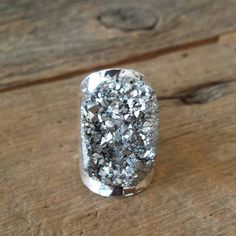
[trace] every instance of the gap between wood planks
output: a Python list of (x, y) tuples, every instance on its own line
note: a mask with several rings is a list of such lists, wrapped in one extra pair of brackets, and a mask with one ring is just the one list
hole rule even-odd
[[(165, 48), (139, 55), (123, 59), (114, 63), (107, 64), (103, 65), (96, 65), (92, 67), (84, 68), (86, 69), (77, 70), (65, 73), (66, 74), (60, 74), (52, 77), (44, 78), (39, 78), (35, 80), (30, 82), (28, 81), (23, 81), (12, 83), (8, 85), (3, 85), (2, 89), (0, 86), (0, 93), (33, 86), (46, 83), (49, 83), (66, 79), (77, 76), (94, 71), (111, 67), (117, 67), (137, 62), (141, 62), (147, 60), (148, 60), (165, 55), (176, 52), (183, 51), (188, 49), (195, 48), (207, 45), (214, 44), (218, 43), (219, 39), (221, 36), (218, 35), (210, 38), (184, 44), (172, 47)], [(160, 99), (165, 99), (164, 96)], [(175, 99), (175, 96), (171, 97)], [(170, 99), (171, 98), (166, 98), (166, 99)]]

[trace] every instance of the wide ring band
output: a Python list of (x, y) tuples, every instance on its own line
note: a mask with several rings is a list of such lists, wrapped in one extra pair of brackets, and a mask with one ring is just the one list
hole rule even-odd
[(129, 196), (139, 193), (149, 185), (154, 172), (153, 168), (155, 163), (157, 152), (158, 120), (158, 105), (156, 96), (154, 91), (143, 79), (143, 75), (133, 70), (121, 69), (109, 69), (93, 73), (84, 79), (81, 84), (80, 121), (81, 147), (82, 147), (80, 163), (81, 177), (84, 184), (92, 191), (103, 196)]

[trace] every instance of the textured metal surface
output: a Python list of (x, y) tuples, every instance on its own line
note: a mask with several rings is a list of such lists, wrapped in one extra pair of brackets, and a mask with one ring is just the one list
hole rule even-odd
[[(148, 183), (151, 181), (143, 181), (152, 169), (155, 162), (157, 151), (157, 146), (158, 108), (157, 99), (153, 89), (146, 84), (143, 80), (143, 75), (132, 70), (118, 69), (110, 69), (97, 72), (90, 75), (82, 82), (81, 87), (82, 92), (81, 111), (81, 123), (82, 154), (81, 167), (83, 179), (87, 187), (96, 192), (104, 196), (117, 195), (126, 195), (124, 189), (131, 189), (128, 195), (132, 195), (132, 189), (135, 190), (133, 194), (138, 191), (134, 189), (140, 184), (143, 186), (142, 182)], [(91, 189), (93, 185), (96, 190)], [(103, 193), (99, 189), (103, 188)]]

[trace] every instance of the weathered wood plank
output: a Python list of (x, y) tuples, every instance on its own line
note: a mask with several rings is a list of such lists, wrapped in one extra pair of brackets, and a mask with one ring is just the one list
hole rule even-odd
[[(234, 236), (236, 229), (236, 190), (235, 186), (236, 176), (236, 147), (235, 122), (236, 108), (235, 104), (236, 94), (236, 51), (231, 49), (236, 45), (228, 40), (223, 40), (222, 43), (172, 54), (148, 61), (130, 65), (130, 67), (143, 72), (159, 94), (161, 111), (160, 134), (160, 154), (154, 180), (146, 191), (132, 198), (118, 199), (109, 199), (100, 197), (88, 191), (82, 184), (79, 176), (77, 164), (78, 153), (77, 140), (77, 91), (82, 77), (30, 87), (0, 94), (0, 190), (1, 194), (0, 209), (0, 235), (139, 235), (206, 235), (210, 236), (221, 235)], [(203, 97), (204, 103), (198, 105), (199, 97)], [(185, 98), (193, 99), (186, 104)]]
[(109, 65), (116, 64), (120, 62), (155, 54), (166, 48), (173, 48), (177, 46), (202, 41), (236, 29), (236, 0), (204, 0), (200, 1), (194, 0), (185, 1), (165, 0), (158, 1), (154, 0), (148, 0), (144, 2), (140, 0), (122, 1), (111, 2), (106, 0), (94, 1), (70, 1), (64, 0), (56, 1), (36, 1), (24, 0), (14, 1), (2, 0), (0, 6), (0, 88), (12, 87), (34, 81), (54, 78), (58, 76), (62, 77), (87, 71)]

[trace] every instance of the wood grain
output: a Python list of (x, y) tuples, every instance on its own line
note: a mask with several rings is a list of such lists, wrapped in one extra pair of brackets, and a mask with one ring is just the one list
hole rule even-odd
[(160, 153), (154, 180), (147, 190), (137, 196), (128, 198), (103, 198), (92, 193), (83, 186), (79, 176), (77, 163), (78, 155), (78, 134), (77, 125), (78, 91), (80, 81), (85, 75), (61, 81), (24, 88), (0, 94), (0, 190), (1, 194), (0, 209), (0, 235), (67, 235), (102, 235), (106, 236), (115, 235), (143, 236), (150, 235), (181, 235), (212, 236), (221, 235), (234, 236), (236, 231), (236, 155), (235, 117), (236, 113), (236, 60), (235, 41), (229, 41), (230, 37), (217, 44), (178, 52), (147, 61), (131, 64), (125, 67), (136, 69), (145, 74), (147, 79), (157, 92), (160, 102)]
[(137, 0), (111, 2), (106, 0), (92, 1), (81, 1), (67, 0), (51, 1), (45, 0), (41, 1), (21, 0), (16, 1), (2, 0), (0, 6), (0, 88), (4, 89), (38, 81), (60, 78), (67, 78), (74, 74), (79, 74), (106, 66), (110, 66), (142, 58), (152, 57), (170, 48), (175, 48), (184, 45), (216, 39), (218, 35), (236, 30), (236, 0), (190, 0), (186, 1), (166, 0), (149, 0), (145, 1)]

